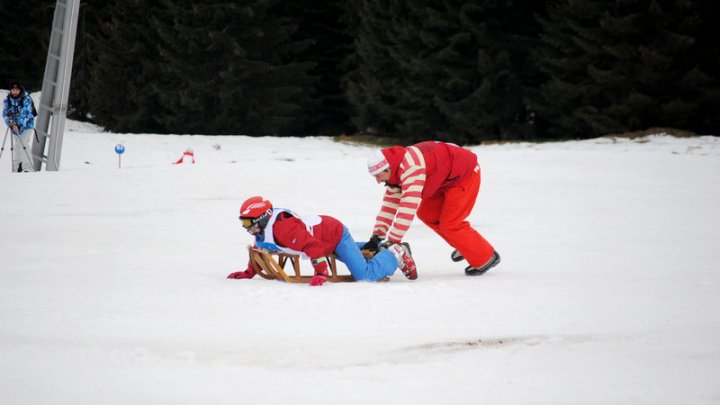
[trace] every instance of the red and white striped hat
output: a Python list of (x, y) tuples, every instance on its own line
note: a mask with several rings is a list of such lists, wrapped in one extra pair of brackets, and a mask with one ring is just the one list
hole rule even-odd
[(387, 160), (379, 148), (368, 157), (367, 164), (368, 171), (370, 175), (375, 176), (385, 170), (389, 168), (389, 164)]

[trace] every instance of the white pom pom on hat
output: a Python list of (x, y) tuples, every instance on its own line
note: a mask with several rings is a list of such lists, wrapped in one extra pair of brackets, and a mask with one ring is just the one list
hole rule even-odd
[(389, 164), (387, 160), (379, 148), (368, 157), (367, 164), (368, 171), (370, 175), (375, 176), (380, 173), (389, 168)]

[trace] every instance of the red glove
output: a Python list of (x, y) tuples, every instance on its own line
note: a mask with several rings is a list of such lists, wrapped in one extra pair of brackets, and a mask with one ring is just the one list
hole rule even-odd
[(227, 276), (228, 279), (250, 279), (254, 277), (256, 273), (254, 271), (251, 267), (244, 271), (236, 272), (232, 273)]
[(311, 278), (310, 285), (313, 286), (321, 286), (329, 278), (327, 261), (325, 257), (322, 257), (317, 259), (312, 259), (311, 262), (315, 271), (315, 275)]
[(311, 278), (310, 283), (311, 286), (322, 286), (323, 284), (327, 279), (327, 277), (320, 275), (316, 275)]
[(328, 271), (328, 266), (327, 261), (325, 257), (324, 257), (316, 259), (312, 259), (311, 262), (315, 271), (315, 275), (318, 276), (318, 275), (322, 276), (327, 277), (329, 276)]

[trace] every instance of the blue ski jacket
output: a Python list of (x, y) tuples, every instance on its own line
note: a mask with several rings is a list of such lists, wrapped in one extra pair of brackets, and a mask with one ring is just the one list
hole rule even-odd
[(16, 99), (10, 95), (8, 95), (3, 102), (3, 112), (2, 114), (6, 125), (10, 127), (13, 123), (19, 127), (19, 134), (26, 130), (34, 128), (34, 116), (32, 110), (32, 101), (29, 94), (24, 89)]

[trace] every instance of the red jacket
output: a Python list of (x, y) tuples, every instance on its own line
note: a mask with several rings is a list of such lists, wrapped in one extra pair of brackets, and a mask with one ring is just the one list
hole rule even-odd
[[(338, 220), (329, 216), (320, 215), (322, 222), (312, 227), (313, 233), (308, 232), (306, 225), (300, 219), (284, 212), (279, 214), (273, 226), (273, 236), (275, 243), (283, 247), (303, 252), (311, 259), (325, 258), (334, 252), (342, 237), (344, 230), (343, 224)], [(316, 274), (327, 276), (327, 263), (324, 261), (312, 264)], [(255, 276), (252, 264), (248, 261), (247, 269), (243, 272), (233, 273), (232, 276), (244, 273), (245, 277), (231, 277), (229, 278), (251, 278)]]
[[(428, 198), (434, 196), (437, 192), (448, 188), (460, 183), (467, 177), (473, 174), (474, 170), (478, 166), (477, 155), (471, 151), (453, 144), (433, 141), (427, 141), (412, 145), (421, 152), (424, 159), (426, 176), (422, 194), (422, 198)], [(406, 168), (400, 166), (406, 156), (407, 149), (399, 146), (389, 148), (383, 149), (382, 152), (388, 161), (392, 174), (388, 181), (390, 185), (402, 186), (401, 177)]]
[(441, 142), (427, 141), (405, 148), (398, 146), (382, 149), (382, 153), (388, 161), (391, 171), (391, 175), (387, 182), (387, 187), (376, 223), (372, 233), (382, 236), (386, 235), (391, 242), (400, 242), (410, 226), (423, 199), (431, 198), (449, 188), (459, 184), (474, 172), (478, 166), (477, 157), (473, 152), (455, 145)]
[(329, 216), (319, 215), (323, 220), (312, 228), (313, 234), (308, 233), (306, 226), (301, 220), (286, 213), (281, 213), (276, 220), (273, 227), (273, 236), (276, 243), (283, 247), (289, 248), (296, 251), (302, 251), (311, 259), (321, 258), (332, 254), (342, 238), (343, 230), (343, 224), (338, 220)]

